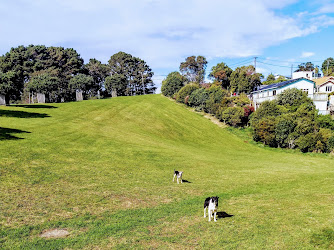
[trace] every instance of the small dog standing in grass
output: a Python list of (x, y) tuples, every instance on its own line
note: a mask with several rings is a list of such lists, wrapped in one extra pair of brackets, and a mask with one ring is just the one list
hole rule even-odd
[(182, 176), (183, 172), (181, 171), (177, 171), (174, 169), (173, 183), (176, 176), (177, 182), (179, 185), (179, 180), (180, 178), (182, 184)]
[(214, 220), (216, 223), (216, 217), (218, 206), (218, 198), (220, 198), (216, 196), (214, 197), (209, 197), (205, 199), (204, 206), (204, 219), (206, 216), (206, 209), (208, 209), (208, 217), (209, 217), (208, 221), (211, 221), (212, 215), (214, 212)]

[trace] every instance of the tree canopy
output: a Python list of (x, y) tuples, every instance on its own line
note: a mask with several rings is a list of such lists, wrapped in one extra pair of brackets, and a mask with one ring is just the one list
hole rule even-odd
[(224, 62), (220, 62), (222, 63), (219, 63), (215, 66), (213, 66), (209, 75), (209, 77), (213, 79), (223, 87), (223, 88), (228, 89), (230, 86), (230, 77), (233, 71), (232, 69), (227, 66)]
[(231, 75), (230, 79), (231, 91), (231, 92), (246, 93), (250, 93), (257, 86), (261, 85), (261, 81), (260, 80), (261, 74), (255, 72), (255, 70), (254, 66), (250, 65), (248, 66), (244, 66), (236, 68)]
[(331, 57), (330, 57), (323, 61), (321, 69), (325, 77), (326, 76), (334, 76), (334, 59)]
[(204, 80), (205, 76), (205, 72), (207, 64), (206, 58), (202, 56), (191, 56), (186, 58), (185, 62), (181, 62), (180, 67), (179, 66), (180, 71), (188, 80), (190, 82), (202, 83)]

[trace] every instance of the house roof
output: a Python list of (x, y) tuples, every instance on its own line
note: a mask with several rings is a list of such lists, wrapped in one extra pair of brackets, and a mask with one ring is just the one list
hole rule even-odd
[(317, 87), (318, 86), (322, 85), (328, 82), (329, 81), (334, 81), (334, 77), (332, 76), (327, 76), (329, 77), (324, 77), (312, 80), (316, 83)]
[(308, 80), (310, 79), (305, 78), (301, 77), (303, 78), (299, 78), (286, 81), (272, 84), (270, 85), (261, 85), (255, 88), (253, 92), (256, 92), (271, 89), (277, 89), (282, 87), (293, 83), (296, 82), (303, 80), (305, 80), (314, 84), (314, 81)]

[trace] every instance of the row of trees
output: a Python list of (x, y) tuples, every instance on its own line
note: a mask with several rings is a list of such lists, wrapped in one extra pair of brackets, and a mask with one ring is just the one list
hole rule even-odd
[(119, 52), (111, 56), (108, 64), (104, 64), (95, 59), (90, 59), (88, 63), (84, 65), (84, 61), (80, 56), (73, 48), (53, 47), (47, 47), (43, 45), (30, 45), (13, 48), (7, 53), (0, 57), (0, 94), (5, 95), (7, 104), (10, 100), (17, 101), (26, 99), (29, 93), (33, 92), (46, 94), (50, 102), (70, 101), (74, 99), (74, 92), (80, 90), (86, 98), (98, 96), (101, 94), (109, 96), (112, 91), (117, 95), (137, 95), (155, 93), (155, 88), (152, 79), (153, 73), (150, 67), (142, 59), (123, 52)]

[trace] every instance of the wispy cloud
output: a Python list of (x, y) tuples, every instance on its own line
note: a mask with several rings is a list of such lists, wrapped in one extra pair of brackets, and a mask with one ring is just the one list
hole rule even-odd
[(314, 56), (316, 54), (313, 52), (302, 52), (302, 53), (300, 57), (302, 58), (306, 58)]

